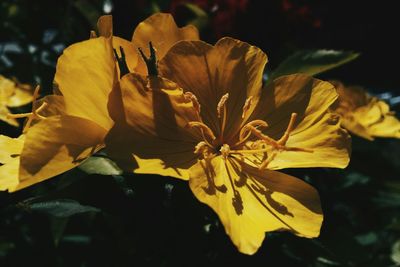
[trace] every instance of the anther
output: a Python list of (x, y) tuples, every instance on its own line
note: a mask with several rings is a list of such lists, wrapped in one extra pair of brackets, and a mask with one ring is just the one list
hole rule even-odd
[(247, 98), (243, 107), (242, 118), (243, 119), (244, 119), (252, 104), (252, 100), (253, 96), (251, 96)]
[(158, 76), (157, 60), (156, 56), (156, 52), (152, 44), (152, 42), (149, 42), (149, 46), (150, 56), (148, 57), (145, 55), (141, 48), (138, 48), (139, 51), (143, 59), (146, 64), (149, 76)]
[(184, 95), (185, 99), (190, 100), (192, 103), (194, 108), (198, 114), (199, 115), (201, 110), (201, 106), (196, 96), (191, 92), (185, 92)]
[(120, 45), (120, 52), (121, 56), (119, 57), (117, 52), (116, 49), (113, 49), (116, 60), (117, 60), (120, 71), (120, 78), (121, 78), (125, 75), (129, 73), (130, 73), (129, 69), (127, 65), (124, 51), (122, 47)]
[(223, 109), (225, 106), (226, 102), (229, 97), (229, 93), (226, 93), (226, 94), (222, 96), (217, 106), (217, 112), (218, 118), (221, 118), (221, 116)]

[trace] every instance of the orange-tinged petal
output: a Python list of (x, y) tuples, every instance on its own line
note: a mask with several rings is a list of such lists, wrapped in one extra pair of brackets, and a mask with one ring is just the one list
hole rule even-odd
[(201, 114), (205, 123), (213, 130), (216, 135), (220, 134), (221, 120), (217, 118), (217, 107), (220, 100), (224, 95), (228, 93), (229, 97), (226, 102), (227, 115), (225, 131), (228, 140), (236, 131), (241, 122), (242, 108), (249, 96), (252, 96), (256, 102), (260, 93), (262, 82), (262, 75), (267, 59), (266, 55), (259, 49), (244, 42), (234, 39), (225, 37), (221, 39), (213, 46), (201, 41), (184, 41), (180, 42), (171, 48), (165, 57), (159, 62), (159, 69), (163, 76), (177, 83), (186, 91), (192, 92), (198, 99), (203, 108)]
[[(172, 82), (165, 79), (157, 78), (148, 79), (136, 74), (130, 73), (121, 78), (120, 88), (115, 88), (115, 95), (120, 91), (126, 121), (117, 120), (115, 125), (107, 136), (106, 141), (108, 153), (124, 170), (131, 171), (136, 168), (135, 172), (146, 173), (154, 173), (183, 178), (188, 176), (180, 174), (194, 163), (196, 156), (193, 152), (198, 139), (185, 128), (191, 114), (185, 110), (192, 110), (185, 107), (186, 104), (182, 89)], [(109, 106), (110, 110), (118, 108)]]
[(103, 37), (99, 37), (72, 45), (63, 51), (63, 55), (58, 59), (55, 81), (59, 89), (64, 97), (66, 112), (70, 115), (81, 117), (95, 122), (102, 127), (106, 129), (110, 129), (113, 123), (108, 114), (107, 106), (109, 93), (111, 92), (114, 82), (116, 71), (112, 47), (109, 41)]
[(309, 237), (318, 237), (323, 218), (318, 193), (313, 187), (294, 177), (278, 172), (266, 170), (262, 171), (241, 163), (231, 158), (225, 161), (219, 155), (207, 163), (203, 160), (199, 162), (190, 169), (190, 187), (197, 198), (202, 202), (210, 206), (218, 215), (226, 231), (241, 253), (254, 254), (261, 245), (267, 231), (288, 230), (300, 236)]
[[(199, 34), (197, 28), (191, 25), (180, 28), (178, 28), (172, 16), (172, 15), (164, 13), (156, 13), (145, 20), (138, 25), (135, 30), (132, 39), (132, 41), (136, 49), (141, 48), (147, 50), (149, 42), (151, 41), (157, 52), (158, 59), (162, 59), (169, 49), (177, 42), (183, 40), (199, 40)], [(146, 67), (143, 60), (139, 60), (136, 72), (143, 74), (147, 74)]]
[(26, 135), (24, 146), (20, 157), (19, 184), (14, 190), (18, 190), (47, 179), (53, 177), (77, 166), (85, 159), (97, 151), (102, 145), (106, 130), (93, 122), (88, 120), (73, 116), (63, 115), (65, 116), (53, 116), (46, 119), (42, 120), (30, 128)]
[(400, 122), (396, 117), (393, 112), (391, 112), (388, 104), (381, 100), (368, 94), (362, 87), (356, 86), (346, 86), (338, 81), (332, 81), (335, 85), (339, 94), (338, 104), (332, 109), (342, 116), (342, 126), (354, 134), (372, 141), (376, 137), (389, 137), (400, 138)]
[(106, 38), (109, 38), (113, 36), (113, 26), (112, 15), (104, 15), (100, 17), (97, 22), (97, 26), (99, 34), (99, 36), (102, 36)]
[(24, 142), (24, 134), (17, 138), (11, 138), (7, 136), (0, 135), (0, 191), (7, 190), (16, 186), (19, 182), (18, 176), (19, 174), (19, 156), (22, 150)]
[[(284, 151), (278, 152), (272, 161), (268, 164), (268, 169), (277, 169), (303, 167), (332, 167), (343, 168), (348, 166), (351, 142), (350, 138), (346, 131), (340, 127), (340, 121), (338, 115), (328, 112), (329, 107), (335, 102), (337, 95), (335, 88), (329, 83), (301, 74), (296, 74), (281, 77), (272, 82), (264, 89), (257, 107), (249, 120), (253, 118), (261, 118), (267, 122), (269, 126), (262, 132), (273, 138), (278, 139), (283, 135), (286, 129), (292, 113), (298, 114), (294, 130), (291, 133), (286, 144), (287, 147), (295, 147), (311, 150), (314, 152)], [(250, 161), (260, 162), (260, 155), (255, 155), (258, 157), (247, 156)]]

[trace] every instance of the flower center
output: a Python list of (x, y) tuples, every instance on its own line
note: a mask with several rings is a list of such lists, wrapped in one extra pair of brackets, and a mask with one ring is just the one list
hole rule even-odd
[[(249, 154), (256, 155), (263, 155), (263, 159), (259, 165), (259, 169), (263, 169), (267, 168), (270, 162), (275, 158), (277, 154), (283, 151), (299, 151), (312, 153), (312, 150), (302, 148), (285, 146), (294, 127), (297, 117), (297, 113), (292, 113), (287, 127), (280, 139), (276, 140), (263, 133), (260, 129), (268, 127), (268, 123), (260, 119), (253, 120), (247, 123), (240, 129), (238, 138), (235, 142), (226, 143), (223, 137), (226, 125), (227, 117), (227, 111), (226, 104), (229, 98), (229, 93), (222, 96), (217, 106), (217, 116), (221, 121), (221, 130), (218, 139), (211, 129), (203, 121), (200, 115), (201, 106), (194, 94), (190, 92), (185, 92), (185, 99), (192, 101), (196, 113), (197, 120), (188, 122), (189, 128), (197, 128), (200, 132), (203, 140), (196, 145), (194, 153), (199, 155), (200, 158), (207, 159), (211, 158), (217, 155), (221, 155), (225, 160), (231, 157), (242, 158)], [(244, 120), (247, 116), (253, 103), (251, 95), (244, 103), (242, 115), (239, 119)]]

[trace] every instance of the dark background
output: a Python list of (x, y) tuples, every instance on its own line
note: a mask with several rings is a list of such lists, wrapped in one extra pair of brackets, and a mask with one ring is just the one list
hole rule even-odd
[[(0, 266), (156, 266), (363, 266), (396, 266), (391, 257), (399, 257), (394, 246), (400, 235), (400, 171), (399, 140), (381, 139), (371, 142), (354, 137), (351, 165), (345, 170), (320, 169), (292, 170), (286, 171), (316, 186), (320, 193), (325, 219), (320, 238), (311, 240), (296, 237), (288, 233), (269, 233), (263, 245), (252, 258), (238, 253), (226, 235), (215, 214), (195, 199), (186, 183), (165, 177), (146, 175), (131, 175), (119, 176), (89, 175), (78, 169), (14, 194), (0, 193)], [(324, 79), (338, 79), (348, 84), (362, 85), (375, 94), (390, 93), (389, 101), (400, 95), (398, 38), (399, 16), (393, 1), (173, 1), (111, 1), (115, 35), (130, 39), (136, 25), (156, 10), (172, 12), (180, 25), (196, 17), (183, 3), (192, 2), (202, 8), (208, 15), (207, 24), (201, 30), (202, 39), (212, 43), (227, 34), (262, 48), (269, 56), (268, 69), (274, 69), (286, 57), (299, 49), (325, 48), (360, 52), (361, 56), (352, 62), (320, 75)], [(0, 74), (33, 84), (40, 83), (44, 89), (43, 93), (51, 93), (56, 61), (63, 48), (73, 43), (87, 39), (99, 15), (103, 14), (104, 1), (59, 1), (1, 0), (0, 5)], [(35, 207), (33, 203), (71, 198), (83, 204), (100, 210), (56, 218), (50, 209)], [(17, 136), (21, 131), (1, 123), (1, 134)], [(392, 100), (394, 110), (399, 110), (399, 103)]]

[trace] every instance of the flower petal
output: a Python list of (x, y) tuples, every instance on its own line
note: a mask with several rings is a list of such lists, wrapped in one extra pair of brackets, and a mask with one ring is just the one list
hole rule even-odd
[(111, 128), (113, 122), (110, 118), (107, 110), (108, 96), (112, 89), (116, 75), (116, 71), (112, 47), (109, 41), (103, 37), (99, 37), (72, 45), (63, 51), (63, 55), (58, 59), (55, 81), (65, 100), (66, 112), (70, 115), (81, 117), (95, 122), (105, 129)]
[[(195, 146), (199, 141), (199, 137), (192, 134), (185, 127), (190, 116), (194, 116), (190, 112), (190, 107), (183, 96), (183, 91), (176, 84), (164, 79), (158, 78), (149, 80), (139, 75), (131, 73), (121, 78), (120, 91), (126, 122), (120, 119), (116, 121), (115, 125), (108, 134), (106, 140), (108, 154), (124, 169), (129, 171), (138, 168), (135, 172), (146, 173), (154, 173), (182, 178), (188, 175), (181, 175), (180, 169), (186, 169), (193, 164), (195, 157), (193, 152)], [(111, 111), (118, 108), (109, 106)], [(113, 105), (118, 105), (115, 101)]]
[[(284, 133), (288, 125), (292, 113), (294, 112), (298, 114), (294, 130), (289, 136), (286, 146), (312, 150), (314, 152), (284, 151), (279, 152), (267, 167), (270, 169), (277, 169), (303, 167), (332, 167), (343, 168), (348, 166), (351, 142), (350, 138), (346, 131), (340, 127), (340, 121), (338, 115), (328, 112), (328, 108), (334, 103), (337, 97), (336, 90), (330, 83), (315, 79), (309, 76), (301, 74), (296, 74), (281, 77), (270, 83), (267, 87), (263, 89), (262, 95), (256, 109), (249, 120), (253, 118), (261, 118), (266, 121), (269, 125), (263, 132), (267, 135), (275, 139), (279, 139)], [(254, 157), (250, 161), (257, 161)]]
[(288, 230), (300, 236), (309, 237), (318, 237), (323, 218), (318, 193), (313, 187), (294, 177), (278, 172), (266, 170), (262, 171), (239, 162), (232, 158), (225, 161), (220, 157), (216, 157), (207, 163), (205, 160), (200, 161), (190, 169), (190, 187), (197, 198), (202, 202), (210, 206), (218, 215), (225, 228), (225, 230), (241, 253), (254, 254), (261, 245), (267, 231)]
[(26, 134), (24, 146), (20, 158), (20, 184), (13, 190), (18, 190), (47, 179), (53, 177), (77, 166), (85, 159), (97, 151), (102, 146), (106, 131), (105, 129), (91, 121), (77, 117), (65, 115), (66, 116), (53, 116), (46, 119), (42, 120), (30, 128)]
[(228, 137), (236, 131), (241, 122), (242, 108), (248, 96), (253, 96), (254, 100), (256, 101), (260, 93), (262, 82), (262, 75), (267, 59), (266, 55), (259, 49), (244, 42), (230, 38), (222, 38), (213, 46), (201, 41), (182, 41), (175, 45), (159, 63), (159, 69), (164, 76), (180, 85), (185, 91), (189, 91), (195, 94), (202, 106), (202, 110), (201, 115), (206, 124), (209, 125), (215, 134), (220, 134), (221, 123), (217, 116), (217, 105), (223, 95), (229, 92), (229, 97), (226, 103), (227, 111), (226, 132)]
[[(132, 41), (136, 49), (141, 47), (145, 51), (147, 50), (149, 42), (151, 41), (157, 52), (157, 58), (162, 59), (169, 49), (177, 42), (183, 40), (199, 40), (199, 34), (197, 28), (191, 25), (180, 28), (178, 28), (172, 16), (172, 15), (164, 13), (156, 13), (145, 20), (138, 25), (135, 30), (132, 39)], [(146, 66), (143, 60), (139, 60), (136, 71), (144, 75), (147, 74)]]
[(22, 150), (24, 142), (24, 134), (17, 138), (11, 138), (7, 136), (0, 135), (0, 191), (4, 191), (14, 187), (18, 184), (19, 180), (18, 178), (19, 172), (19, 156)]

